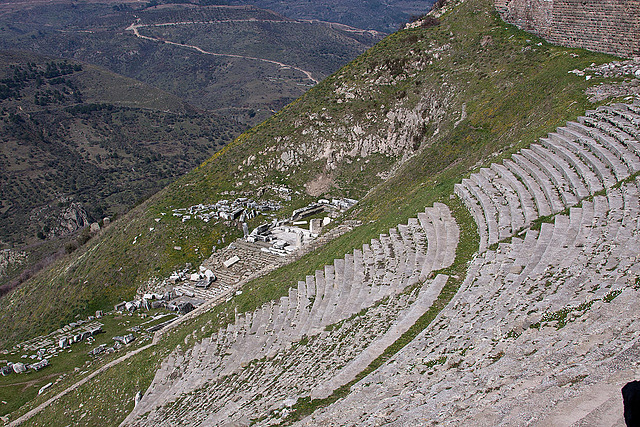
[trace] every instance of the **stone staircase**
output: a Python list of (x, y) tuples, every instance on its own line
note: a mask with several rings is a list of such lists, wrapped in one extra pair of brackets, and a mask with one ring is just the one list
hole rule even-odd
[[(640, 378), (640, 318), (637, 310), (640, 292), (640, 180), (629, 177), (640, 169), (638, 130), (640, 123), (640, 107), (637, 103), (598, 108), (509, 159), (473, 174), (454, 189), (475, 217), (482, 239), (480, 255), (471, 262), (466, 279), (458, 293), (432, 324), (388, 362), (353, 386), (349, 395), (303, 420), (299, 425), (320, 426), (425, 425), (457, 425), (624, 426), (620, 389), (626, 382)], [(530, 227), (537, 218), (554, 214), (535, 227)]]
[(127, 425), (179, 424), (188, 419), (188, 425), (215, 425), (230, 422), (245, 424), (252, 418), (263, 417), (265, 423), (287, 414), (281, 410), (299, 398), (307, 396), (326, 397), (339, 387), (351, 381), (426, 312), (438, 296), (449, 278), (445, 275), (431, 273), (447, 267), (454, 262), (459, 230), (446, 205), (437, 203), (404, 225), (400, 225), (367, 244), (300, 281), (286, 296), (266, 304), (253, 312), (238, 316), (235, 322), (185, 352), (175, 351), (162, 365), (140, 403), (125, 421)]
[(480, 252), (504, 239), (516, 234), (528, 227), (538, 218), (558, 213), (583, 199), (612, 186), (640, 170), (640, 144), (636, 140), (640, 110), (636, 105), (617, 104), (589, 112), (577, 122), (570, 122), (545, 138), (512, 156), (501, 164), (494, 164), (475, 173), (455, 186), (455, 193), (461, 198), (472, 214), (478, 225), (481, 239)]
[[(347, 396), (301, 421), (300, 425), (353, 426), (396, 425), (621, 425), (619, 391), (623, 384), (639, 376), (634, 367), (640, 358), (640, 320), (637, 309), (640, 293), (640, 181), (632, 175), (640, 171), (640, 103), (618, 104), (591, 111), (503, 161), (482, 169), (455, 186), (455, 191), (475, 218), (480, 236), (480, 252), (469, 264), (467, 277), (455, 297), (420, 335), (382, 366), (352, 386)], [(453, 264), (459, 231), (445, 204), (435, 204), (432, 208), (309, 276), (285, 296), (237, 318), (236, 322), (185, 351), (175, 351), (163, 364), (139, 405), (125, 421), (125, 425), (270, 425), (280, 422), (299, 398), (323, 398), (354, 379), (430, 307), (445, 285), (448, 277), (431, 273)]]

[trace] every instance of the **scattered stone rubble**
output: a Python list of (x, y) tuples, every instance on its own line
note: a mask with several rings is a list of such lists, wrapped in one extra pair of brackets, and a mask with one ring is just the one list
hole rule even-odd
[[(224, 220), (238, 220), (242, 222), (253, 218), (258, 215), (273, 212), (281, 209), (281, 204), (277, 201), (273, 201), (269, 200), (260, 202), (244, 197), (240, 197), (233, 201), (225, 200), (221, 200), (213, 204), (200, 204), (185, 208), (177, 208), (172, 211), (173, 216), (180, 218), (184, 222), (193, 219), (197, 219), (206, 222), (219, 219)], [(156, 222), (162, 219), (157, 217)]]
[[(250, 232), (244, 222), (245, 237), (236, 241), (225, 248), (217, 250), (194, 273), (189, 267), (173, 273), (167, 278), (154, 283), (150, 282), (139, 289), (137, 298), (132, 301), (119, 303), (114, 309), (131, 311), (141, 308), (153, 308), (164, 307), (184, 315), (207, 302), (223, 296), (228, 297), (243, 283), (251, 278), (262, 275), (289, 262), (305, 253), (353, 228), (355, 224), (336, 227), (322, 238), (318, 239), (323, 227), (327, 225), (336, 217), (356, 204), (357, 200), (345, 198), (328, 200), (324, 199), (294, 211), (291, 217), (283, 220), (274, 219), (273, 222), (262, 224)], [(247, 198), (239, 198), (230, 204), (226, 201), (219, 202), (221, 206), (251, 206), (252, 200)], [(303, 220), (309, 215), (328, 214), (323, 218), (314, 218), (309, 221)], [(184, 212), (195, 212), (192, 207)], [(309, 224), (309, 228), (300, 227)]]
[(79, 320), (71, 323), (46, 336), (40, 336), (18, 344), (7, 353), (14, 354), (24, 353), (20, 356), (24, 359), (38, 360), (30, 364), (17, 364), (9, 362), (4, 366), (0, 368), (0, 374), (4, 376), (13, 373), (20, 373), (25, 372), (30, 369), (37, 371), (49, 366), (49, 360), (63, 352), (68, 351), (73, 344), (81, 342), (91, 342), (94, 336), (102, 332), (102, 328), (103, 324), (97, 321), (95, 316), (89, 316), (88, 320)]
[(27, 257), (26, 253), (22, 252), (17, 252), (13, 250), (9, 249), (5, 249), (0, 251), (0, 276), (4, 275), (8, 267), (15, 264), (20, 264), (24, 262)]
[[(456, 296), (418, 337), (382, 366), (352, 386), (350, 394), (302, 421), (301, 425), (516, 425), (622, 425), (620, 387), (640, 374), (634, 366), (640, 359), (640, 321), (636, 313), (640, 292), (640, 180), (635, 174), (640, 173), (640, 102), (601, 107), (498, 164), (479, 170), (454, 188), (477, 222), (481, 249), (469, 265), (467, 276)], [(153, 382), (124, 425), (154, 425), (159, 422), (213, 425), (223, 423), (268, 425), (281, 421), (300, 398), (324, 398), (362, 371), (426, 311), (448, 278), (441, 274), (432, 279), (430, 273), (453, 262), (456, 238), (445, 205), (438, 205), (413, 219), (303, 280), (285, 296), (252, 312), (239, 315), (235, 322), (187, 350), (177, 350), (164, 361)]]
[(609, 78), (614, 77), (625, 78), (622, 82), (613, 84), (609, 83), (605, 83), (593, 86), (587, 89), (586, 93), (589, 97), (590, 102), (598, 102), (608, 98), (616, 98), (627, 97), (628, 102), (631, 98), (630, 97), (640, 95), (640, 57), (633, 60), (621, 61), (616, 61), (598, 66), (594, 65), (584, 70), (573, 70), (572, 72), (580, 76), (584, 76), (589, 79), (593, 75)]
[[(129, 420), (152, 409), (152, 413), (143, 420), (136, 420), (133, 424), (155, 424), (161, 419), (170, 424), (185, 418), (208, 425), (216, 425), (223, 421), (245, 423), (248, 415), (267, 415), (271, 409), (278, 409), (275, 419), (283, 416), (284, 402), (295, 402), (298, 397), (313, 393), (325, 395), (347, 382), (412, 325), (431, 305), (448, 279), (446, 275), (432, 276), (431, 272), (441, 269), (453, 263), (458, 237), (458, 228), (445, 204), (438, 205), (377, 239), (310, 276), (289, 291), (289, 295), (265, 305), (254, 312), (238, 316), (236, 322), (189, 350), (187, 354), (177, 351), (166, 361)], [(415, 285), (426, 280), (427, 284), (421, 289)], [(171, 410), (161, 406), (172, 401)]]
[(585, 70), (587, 72), (591, 72), (596, 75), (608, 78), (617, 77), (634, 76), (640, 78), (640, 57), (631, 60), (621, 61), (615, 61), (597, 66), (593, 65)]

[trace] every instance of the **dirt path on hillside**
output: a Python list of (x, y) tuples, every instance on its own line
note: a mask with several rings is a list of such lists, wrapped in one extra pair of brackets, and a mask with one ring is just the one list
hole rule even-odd
[[(155, 24), (144, 24), (134, 23), (125, 29), (127, 31), (132, 31), (135, 36), (142, 39), (148, 40), (191, 49), (203, 54), (222, 57), (226, 57), (265, 62), (276, 65), (282, 68), (287, 68), (295, 70), (302, 73), (316, 85), (319, 81), (313, 77), (312, 73), (308, 71), (298, 67), (273, 60), (255, 57), (233, 54), (226, 54), (207, 51), (197, 46), (179, 43), (147, 36), (140, 34), (139, 28), (158, 26), (172, 26), (198, 24), (206, 24), (222, 22), (262, 22), (261, 20), (253, 19), (237, 20), (198, 22), (182, 22)], [(264, 21), (267, 22), (290, 22), (288, 21)]]
[(18, 426), (43, 410), (58, 399), (75, 390), (87, 382), (108, 369), (137, 354), (149, 348), (155, 344), (153, 342), (138, 349), (128, 353), (106, 364), (76, 383), (49, 399), (15, 420), (10, 422), (7, 426), (11, 427)]

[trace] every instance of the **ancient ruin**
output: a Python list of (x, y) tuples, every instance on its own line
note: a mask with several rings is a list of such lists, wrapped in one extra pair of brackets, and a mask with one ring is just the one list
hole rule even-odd
[[(550, 426), (570, 415), (572, 406), (585, 405), (584, 420), (590, 425), (623, 417), (616, 379), (635, 376), (630, 360), (637, 360), (640, 350), (637, 340), (628, 340), (640, 332), (640, 325), (633, 314), (640, 289), (639, 242), (640, 102), (597, 108), (502, 162), (482, 169), (457, 185), (455, 191), (471, 212), (480, 232), (480, 249), (459, 292), (428, 328), (392, 359), (354, 385), (349, 395), (301, 422), (305, 425), (375, 425), (379, 422), (413, 425), (426, 413), (437, 423), (493, 425), (501, 423), (539, 422)], [(282, 420), (301, 398), (322, 399), (352, 380), (427, 310), (449, 278), (444, 274), (432, 274), (451, 264), (455, 257), (458, 229), (445, 204), (437, 204), (420, 215), (310, 276), (284, 297), (236, 319), (235, 323), (185, 351), (177, 349), (164, 363), (139, 404), (126, 420), (124, 425), (151, 425), (188, 419), (191, 425), (227, 423), (266, 425)], [(535, 394), (537, 399), (514, 398)]]
[(552, 43), (572, 47), (577, 47), (616, 55), (629, 58), (640, 55), (640, 2), (636, 0), (494, 0), (496, 8), (505, 21), (514, 24), (522, 29), (533, 33)]

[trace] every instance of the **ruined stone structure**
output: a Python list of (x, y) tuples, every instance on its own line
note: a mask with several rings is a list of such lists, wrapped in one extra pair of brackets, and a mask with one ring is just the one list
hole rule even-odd
[[(479, 230), (479, 253), (469, 262), (466, 278), (452, 300), (415, 339), (377, 369), (351, 385), (349, 394), (296, 423), (300, 426), (457, 425), (622, 426), (621, 386), (640, 376), (640, 321), (636, 313), (640, 292), (640, 99), (630, 103), (599, 107), (500, 162), (481, 169), (455, 185), (455, 193), (470, 212)], [(458, 226), (446, 205), (438, 203), (413, 218), (305, 278), (285, 296), (235, 318), (235, 322), (183, 350), (179, 347), (165, 359), (148, 390), (123, 425), (272, 425), (285, 421), (292, 407), (302, 399), (323, 399), (355, 379), (430, 308), (449, 278), (442, 269), (454, 263), (459, 234)]]
[(640, 0), (494, 0), (496, 8), (504, 20), (539, 36), (552, 43), (572, 47), (576, 47), (628, 57), (640, 56)]

